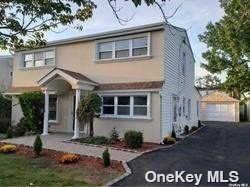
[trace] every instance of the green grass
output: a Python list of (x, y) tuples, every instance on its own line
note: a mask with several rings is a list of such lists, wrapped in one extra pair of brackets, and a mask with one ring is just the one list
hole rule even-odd
[(0, 186), (27, 186), (32, 182), (34, 186), (93, 186), (100, 185), (104, 184), (109, 181), (121, 174), (122, 173), (117, 173), (111, 172), (107, 170), (102, 170), (83, 168), (79, 168), (68, 166), (61, 166), (56, 164), (50, 160), (46, 158), (42, 157), (36, 158), (29, 158), (24, 156), (13, 154), (0, 154)]

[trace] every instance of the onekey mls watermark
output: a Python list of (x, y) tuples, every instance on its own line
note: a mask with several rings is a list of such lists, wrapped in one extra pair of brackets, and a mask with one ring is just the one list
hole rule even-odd
[(173, 185), (175, 184), (173, 183), (183, 183), (184, 186), (186, 182), (187, 183), (192, 183), (196, 186), (200, 185), (203, 178), (208, 182), (206, 183), (222, 183), (226, 184), (231, 187), (248, 187), (248, 183), (238, 183), (240, 178), (239, 177), (239, 173), (236, 171), (231, 171), (228, 173), (223, 172), (225, 171), (207, 171), (207, 174), (192, 173), (188, 173), (185, 171), (176, 171), (173, 173), (163, 174), (157, 173), (154, 171), (147, 171), (145, 174), (145, 180), (150, 183), (169, 183)]

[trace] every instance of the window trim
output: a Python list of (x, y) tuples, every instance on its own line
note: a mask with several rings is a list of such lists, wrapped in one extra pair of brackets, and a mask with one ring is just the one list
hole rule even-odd
[[(48, 122), (51, 123), (58, 123), (58, 114), (59, 106), (58, 95), (54, 93), (50, 93), (49, 96), (50, 97), (52, 95), (56, 96), (57, 100), (56, 101), (56, 120), (50, 120), (48, 115)], [(48, 114), (50, 111), (49, 109)]]
[(192, 110), (192, 100), (190, 99), (187, 100), (188, 104), (186, 105), (188, 105), (188, 109), (186, 110), (188, 110), (187, 119), (190, 120), (191, 120)]
[[(104, 118), (116, 118), (133, 119), (152, 119), (151, 116), (151, 93), (145, 93), (129, 94), (123, 93), (125, 94), (102, 94), (100, 95), (103, 101), (103, 97), (114, 97), (114, 115), (110, 114), (103, 114), (103, 106), (102, 104), (101, 116), (99, 117)], [(134, 97), (136, 97), (137, 96), (146, 96), (147, 98), (147, 115), (144, 116), (140, 115), (134, 115)], [(130, 111), (129, 115), (119, 115), (117, 114), (118, 106), (118, 97), (121, 96), (129, 96), (130, 98), (130, 106), (129, 104)]]
[[(56, 66), (56, 51), (55, 47), (51, 47), (53, 48), (38, 49), (34, 50), (26, 51), (20, 53), (20, 58), (19, 69), (25, 70), (32, 69), (38, 69), (52, 67)], [(49, 51), (53, 51), (54, 53), (54, 59), (53, 64), (49, 65), (46, 65), (45, 60), (46, 56), (45, 55), (45, 53)], [(45, 65), (41, 66), (35, 66), (35, 53), (38, 53), (41, 52), (43, 53), (43, 64)], [(33, 59), (32, 60), (33, 66), (31, 67), (27, 67), (23, 66), (25, 65), (25, 55), (28, 55), (26, 54), (31, 54)]]
[[(95, 59), (94, 61), (98, 63), (99, 62), (123, 60), (133, 59), (137, 59), (148, 57), (152, 56), (151, 55), (151, 33), (149, 32), (146, 33), (133, 35), (132, 36), (128, 36), (116, 37), (116, 38), (100, 40), (96, 41), (95, 46)], [(147, 54), (145, 55), (133, 56), (133, 47), (132, 40), (138, 38), (143, 38), (141, 37), (146, 37), (147, 39)], [(127, 57), (121, 57), (117, 58), (115, 57), (116, 55), (115, 43), (116, 41), (120, 41), (123, 40), (129, 40), (129, 56)], [(100, 59), (99, 56), (99, 46), (97, 46), (101, 43), (105, 43), (107, 42), (112, 42), (112, 58), (106, 59)]]

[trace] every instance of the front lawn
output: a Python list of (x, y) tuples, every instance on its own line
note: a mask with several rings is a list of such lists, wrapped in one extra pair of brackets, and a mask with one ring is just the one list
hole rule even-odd
[(0, 186), (29, 186), (27, 185), (44, 186), (90, 186), (102, 185), (116, 177), (120, 175), (123, 172), (114, 172), (109, 170), (105, 168), (103, 169), (83, 167), (77, 167), (70, 165), (60, 165), (56, 163), (52, 160), (46, 157), (32, 158), (23, 155), (13, 154), (0, 154)]

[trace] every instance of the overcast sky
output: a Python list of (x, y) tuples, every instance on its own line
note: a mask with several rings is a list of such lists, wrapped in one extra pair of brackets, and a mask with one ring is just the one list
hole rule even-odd
[[(98, 7), (94, 12), (94, 15), (91, 19), (84, 23), (84, 27), (83, 31), (78, 31), (71, 28), (59, 28), (58, 31), (62, 31), (64, 32), (57, 33), (49, 32), (45, 33), (45, 38), (49, 41), (66, 38), (84, 35), (94, 33), (135, 26), (153, 23), (163, 21), (160, 11), (156, 6), (146, 7), (148, 6), (142, 6), (135, 9), (130, 1), (126, 2), (123, 0), (117, 0), (122, 8), (119, 15), (123, 18), (129, 18), (133, 15), (133, 19), (124, 26), (119, 24), (112, 12), (108, 4), (105, 0), (95, 0)], [(198, 41), (198, 34), (203, 33), (208, 22), (210, 21), (214, 22), (219, 20), (224, 14), (223, 10), (220, 8), (218, 0), (172, 0), (165, 3), (164, 9), (167, 15), (171, 15), (177, 6), (178, 7), (182, 2), (182, 5), (178, 11), (169, 21), (171, 24), (188, 29), (188, 33), (191, 44), (195, 55), (196, 63), (196, 77), (206, 74), (205, 70), (200, 68), (200, 63), (205, 61), (201, 58), (201, 53), (206, 50), (206, 46)], [(2, 51), (0, 54), (4, 54)]]

